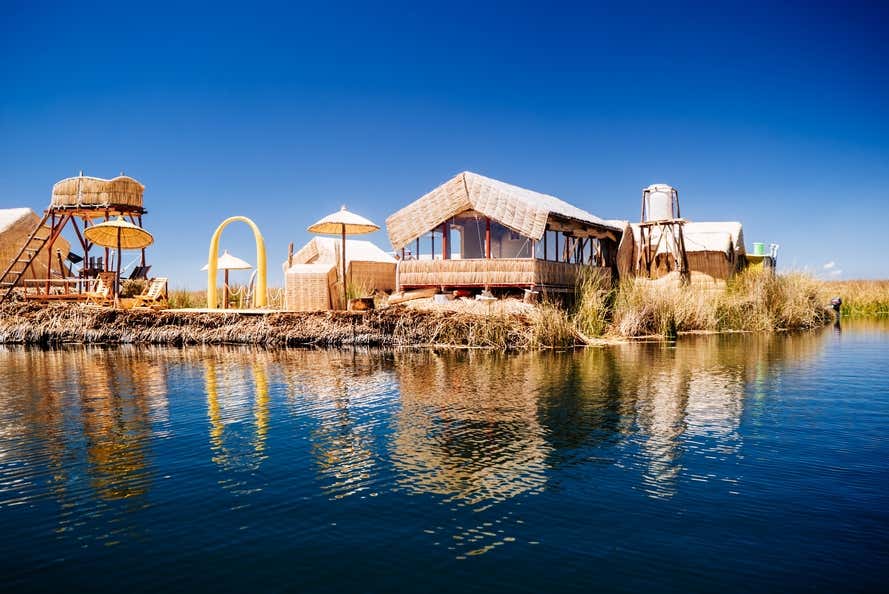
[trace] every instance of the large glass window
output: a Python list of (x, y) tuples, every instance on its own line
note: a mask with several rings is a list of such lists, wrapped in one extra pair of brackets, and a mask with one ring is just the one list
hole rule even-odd
[(492, 258), (531, 258), (531, 239), (516, 232), (498, 223), (491, 221), (491, 254)]
[(485, 258), (486, 217), (475, 211), (470, 210), (459, 214), (451, 220), (452, 247), (452, 258), (477, 259)]

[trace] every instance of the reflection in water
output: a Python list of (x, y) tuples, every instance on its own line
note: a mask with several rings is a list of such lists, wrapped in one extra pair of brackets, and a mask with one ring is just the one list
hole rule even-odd
[(57, 502), (54, 531), (59, 537), (84, 538), (83, 532), (93, 530), (85, 518), (105, 519), (110, 524), (91, 537), (112, 546), (129, 533), (129, 525), (118, 520), (147, 505), (145, 498), (153, 479), (148, 457), (151, 439), (168, 435), (162, 428), (169, 418), (164, 360), (153, 358), (149, 352), (123, 348), (113, 351), (91, 348), (48, 352), (7, 347), (0, 352), (3, 363), (0, 378), (4, 386), (17, 386), (0, 392), (0, 507), (23, 504), (34, 505), (42, 498), (44, 486)]
[(277, 364), (284, 370), (293, 414), (311, 418), (310, 438), (312, 455), (316, 463), (321, 491), (331, 499), (341, 499), (359, 494), (377, 496), (374, 486), (377, 479), (377, 469), (381, 456), (382, 427), (386, 424), (387, 408), (393, 399), (392, 376), (386, 356), (364, 352), (322, 351), (291, 351), (276, 353)]
[[(207, 411), (210, 427), (209, 433), (213, 462), (225, 472), (219, 484), (237, 494), (248, 494), (259, 489), (249, 486), (249, 477), (256, 473), (265, 459), (265, 443), (268, 431), (269, 387), (267, 371), (262, 354), (248, 350), (228, 349), (208, 349), (203, 353), (204, 375), (204, 384), (207, 400)], [(248, 370), (252, 380), (252, 385), (248, 378)]]
[(396, 366), (402, 407), (397, 417), (397, 427), (392, 456), (395, 467), (401, 470), (399, 483), (409, 491), (442, 495), (458, 505), (483, 506), (542, 488), (546, 481), (546, 459), (549, 452), (538, 417), (536, 386), (545, 371), (538, 357), (495, 357), (462, 353), (443, 356), (431, 353), (407, 353), (399, 355)]
[[(304, 458), (320, 493), (332, 502), (387, 494), (435, 500), (452, 512), (451, 520), (427, 527), (431, 543), (454, 550), (458, 556), (480, 554), (517, 540), (524, 530), (516, 505), (547, 490), (561, 490), (576, 470), (592, 465), (616, 469), (632, 479), (639, 492), (657, 499), (671, 499), (693, 480), (722, 485), (729, 494), (742, 489), (736, 462), (743, 457), (742, 419), (757, 420), (764, 399), (781, 380), (784, 367), (814, 356), (824, 341), (809, 336), (690, 337), (675, 344), (631, 344), (569, 353), (532, 353), (507, 356), (474, 352), (271, 351), (228, 348), (167, 349), (152, 348), (104, 350), (87, 348), (57, 351), (0, 348), (0, 439), (0, 510), (50, 495), (58, 505), (57, 531), (82, 530), (85, 514), (126, 514), (147, 506), (148, 495), (161, 473), (151, 453), (156, 446), (188, 439), (199, 424), (202, 441), (190, 472), (207, 465), (221, 489), (244, 497), (262, 492), (269, 466), (298, 465)], [(173, 412), (198, 405), (201, 414), (175, 426)], [(699, 455), (716, 461), (705, 474), (692, 472)], [(100, 536), (110, 542), (125, 532), (125, 522)], [(187, 397), (194, 385), (205, 393), (195, 400)], [(281, 436), (282, 450), (270, 446), (272, 436)], [(207, 422), (211, 465), (207, 463)]]

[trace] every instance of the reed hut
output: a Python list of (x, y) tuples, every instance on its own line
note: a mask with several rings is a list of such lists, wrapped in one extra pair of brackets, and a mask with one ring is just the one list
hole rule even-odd
[[(341, 256), (341, 240), (330, 237), (315, 237), (298, 251), (284, 264), (285, 276), (285, 309), (296, 311), (313, 311), (343, 308), (342, 299), (342, 281), (339, 277), (339, 263)], [(346, 240), (346, 280), (356, 291), (369, 294), (377, 291), (392, 292), (395, 286), (397, 260), (368, 240)]]
[[(737, 272), (743, 269), (746, 263), (742, 224), (738, 222), (685, 222), (683, 226), (684, 243), (689, 270), (695, 278), (717, 281), (727, 281)], [(652, 269), (652, 278), (660, 278), (669, 274), (672, 270), (669, 265), (667, 256), (670, 249), (669, 240), (665, 236), (664, 241), (658, 243), (658, 237), (653, 237), (652, 242), (657, 248), (655, 258), (655, 265)], [(641, 248), (640, 225), (632, 224), (635, 248), (638, 252)]]
[[(0, 209), (0, 273), (7, 269), (12, 262), (19, 256), (29, 237), (42, 220), (31, 208), (11, 208), (9, 209)], [(26, 249), (21, 257), (33, 258), (28, 270), (28, 278), (42, 279), (67, 275), (67, 265), (66, 260), (71, 246), (64, 238), (58, 238), (53, 245), (51, 253), (47, 256), (48, 247), (34, 240), (32, 250)], [(44, 236), (49, 236), (51, 229), (45, 224), (42, 231)]]
[(612, 276), (632, 267), (632, 235), (623, 241), (628, 225), (622, 221), (605, 220), (552, 196), (512, 185), (471, 172), (462, 172), (392, 215), (385, 221), (392, 247), (402, 256), (399, 265), (399, 289), (431, 287), (450, 288), (542, 288), (556, 291), (573, 289), (579, 270), (589, 266)]

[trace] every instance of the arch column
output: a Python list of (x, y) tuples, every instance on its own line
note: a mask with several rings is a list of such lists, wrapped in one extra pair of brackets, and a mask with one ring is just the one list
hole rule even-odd
[(251, 219), (243, 216), (234, 216), (225, 220), (218, 226), (211, 239), (208, 258), (208, 266), (207, 309), (216, 309), (217, 294), (216, 279), (218, 271), (217, 267), (219, 239), (223, 230), (231, 223), (236, 221), (245, 223), (252, 229), (256, 243), (257, 277), (256, 287), (254, 293), (254, 307), (267, 307), (267, 270), (266, 251), (264, 239), (259, 229)]

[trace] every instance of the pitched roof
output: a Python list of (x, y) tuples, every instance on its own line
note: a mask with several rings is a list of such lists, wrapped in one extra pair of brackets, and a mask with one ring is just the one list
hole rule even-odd
[[(330, 237), (315, 237), (295, 253), (292, 261), (294, 266), (308, 264), (329, 266), (338, 264), (340, 251), (341, 239)], [(364, 262), (381, 262), (395, 264), (396, 260), (390, 255), (371, 242), (364, 240), (355, 240), (347, 239), (346, 244), (346, 256), (347, 262), (359, 261)]]
[(29, 208), (10, 208), (6, 209), (0, 209), (0, 233), (2, 233), (19, 221), (26, 217), (35, 213)]
[(625, 225), (618, 221), (605, 220), (552, 196), (536, 192), (471, 172), (463, 172), (387, 218), (386, 225), (390, 240), (395, 249), (399, 249), (461, 212), (472, 209), (527, 237), (534, 239), (542, 238), (549, 216), (555, 215), (607, 231), (622, 232)]

